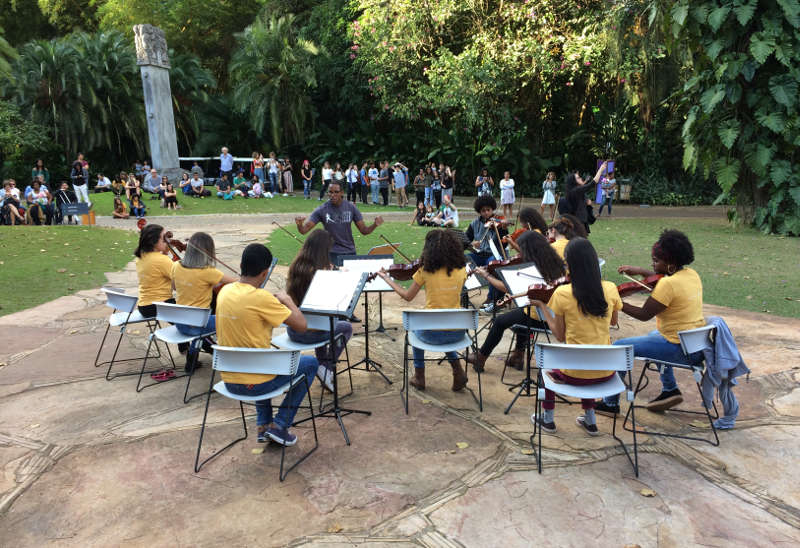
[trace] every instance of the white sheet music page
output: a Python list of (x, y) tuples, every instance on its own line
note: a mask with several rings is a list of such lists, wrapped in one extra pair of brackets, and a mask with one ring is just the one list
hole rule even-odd
[[(393, 258), (383, 258), (379, 259), (342, 259), (342, 271), (365, 273), (371, 274), (377, 272), (382, 268), (388, 269), (394, 262)], [(364, 286), (364, 291), (394, 291), (381, 277), (377, 277)]]
[(346, 312), (353, 298), (355, 291), (358, 287), (363, 272), (346, 271), (317, 270), (300, 307), (304, 310), (333, 311)]
[[(529, 286), (536, 284), (547, 284), (535, 264), (521, 269), (505, 268), (499, 270), (505, 283), (509, 289), (512, 295), (527, 292)], [(518, 307), (526, 307), (529, 303), (527, 296), (515, 298), (515, 302)]]
[(469, 291), (469, 290), (473, 290), (482, 287), (481, 282), (477, 275), (469, 275), (473, 271), (468, 264), (466, 268), (467, 276), (465, 283), (465, 289)]

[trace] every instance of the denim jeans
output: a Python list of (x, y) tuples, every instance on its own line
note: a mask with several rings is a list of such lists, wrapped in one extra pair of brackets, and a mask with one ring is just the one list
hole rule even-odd
[[(645, 357), (674, 363), (690, 365), (691, 361), (683, 352), (680, 344), (669, 342), (656, 329), (646, 335), (616, 340), (613, 345), (633, 345), (635, 357)], [(670, 391), (678, 388), (674, 375), (673, 368), (669, 366), (663, 366), (660, 375), (663, 391)], [(618, 405), (619, 396), (615, 395), (604, 399), (607, 404)], [(623, 377), (623, 371), (619, 375)]]
[(278, 173), (276, 172), (270, 172), (268, 173), (270, 184), (270, 192), (274, 194), (276, 192), (278, 185)]
[[(273, 419), (271, 401), (268, 399), (255, 402), (258, 426), (265, 426), (273, 422), (280, 428), (288, 428), (292, 425), (298, 407), (302, 402), (307, 392), (305, 382), (299, 381), (285, 397), (279, 408), (277, 415)], [(278, 375), (274, 379), (260, 384), (250, 385), (235, 383), (226, 383), (226, 387), (232, 394), (244, 396), (259, 396), (273, 391), (289, 381), (289, 377), (285, 375)], [(305, 376), (310, 387), (316, 373), (318, 365), (316, 358), (309, 356), (301, 356), (300, 358), (296, 377)]]
[[(183, 324), (175, 324), (176, 327), (181, 334), (188, 336), (198, 336), (211, 331), (215, 331), (215, 315), (211, 314), (205, 327), (190, 326)], [(195, 339), (190, 344), (190, 351), (194, 351), (201, 339)]]
[(611, 195), (606, 195), (600, 207), (598, 213), (598, 215), (602, 214), (603, 209), (606, 205), (608, 208), (608, 214), (611, 215), (612, 208), (613, 196)]
[[(352, 324), (347, 321), (343, 321), (339, 320), (334, 322), (334, 338), (343, 335), (343, 339), (341, 343), (337, 341), (332, 357), (329, 351), (329, 344), (315, 349), (315, 354), (317, 359), (320, 364), (331, 370), (335, 370), (335, 364), (344, 349), (345, 345), (352, 335)], [(290, 340), (302, 344), (312, 344), (330, 340), (330, 331), (326, 331), (308, 330), (302, 333), (294, 331), (291, 327), (287, 327), (287, 332)]]
[(433, 205), (433, 193), (431, 188), (429, 187), (425, 187), (424, 190), (424, 204), (426, 208)]
[[(413, 333), (424, 342), (431, 344), (444, 344), (453, 343), (463, 339), (466, 330), (438, 331), (440, 330), (418, 330)], [(415, 368), (424, 368), (424, 350), (413, 346), (413, 359)], [(445, 353), (448, 360), (454, 360), (458, 359), (458, 354), (454, 351), (450, 351)]]
[(308, 180), (303, 180), (304, 196), (306, 198), (310, 198), (311, 193), (312, 181)]
[(254, 175), (258, 176), (258, 180), (263, 183), (264, 181), (264, 169), (263, 167), (261, 168), (254, 168), (253, 173)]
[(371, 191), (371, 195), (372, 203), (377, 205), (379, 201), (379, 187), (378, 183), (372, 183), (370, 187)]

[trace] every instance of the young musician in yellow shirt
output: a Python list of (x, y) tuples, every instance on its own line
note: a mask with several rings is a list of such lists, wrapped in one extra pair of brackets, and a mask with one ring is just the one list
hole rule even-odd
[[(602, 280), (597, 255), (590, 242), (582, 237), (571, 239), (565, 250), (566, 261), (571, 274), (571, 283), (562, 285), (556, 289), (547, 306), (541, 301), (533, 300), (532, 304), (538, 307), (557, 340), (569, 344), (610, 345), (609, 327), (616, 324), (618, 312), (623, 307), (615, 284)], [(575, 385), (587, 385), (605, 382), (615, 374), (610, 371), (554, 370), (550, 376), (559, 382)], [(532, 414), (531, 420), (538, 423), (543, 431), (552, 433), (556, 431), (554, 420), (554, 393), (546, 389), (542, 418)], [(594, 413), (595, 401), (591, 399), (582, 399), (583, 415), (577, 417), (576, 422), (585, 429), (588, 434), (594, 436), (599, 434)], [(553, 312), (552, 317), (547, 307)]]
[[(652, 271), (638, 267), (626, 265), (618, 267), (618, 272), (630, 275), (650, 276), (656, 274), (663, 275), (642, 307), (624, 303), (622, 311), (632, 317), (645, 322), (656, 316), (657, 329), (643, 336), (617, 340), (615, 344), (633, 344), (635, 355), (681, 364), (689, 364), (689, 360), (681, 349), (678, 331), (701, 327), (706, 324), (703, 314), (703, 292), (701, 279), (695, 270), (688, 267), (694, 260), (693, 247), (685, 234), (676, 230), (664, 230), (652, 249)], [(672, 366), (665, 366), (661, 372), (662, 393), (645, 406), (651, 411), (663, 411), (681, 403), (683, 399), (675, 379)], [(609, 397), (598, 405), (598, 411), (609, 413), (619, 413), (618, 398)]]
[[(235, 281), (234, 277), (226, 275), (215, 267), (215, 245), (211, 236), (203, 232), (197, 232), (189, 239), (185, 253), (181, 261), (172, 263), (171, 275), (176, 292), (176, 303), (181, 305), (205, 308), (210, 307), (215, 286)], [(183, 334), (189, 336), (195, 336), (215, 330), (215, 317), (212, 313), (205, 327), (199, 327), (180, 324), (176, 324), (177, 329)], [(195, 340), (190, 344), (185, 369), (188, 373), (193, 371), (197, 364), (198, 352), (196, 348), (199, 341)]]
[[(283, 323), (300, 333), (306, 331), (306, 321), (302, 313), (287, 294), (282, 292), (275, 295), (264, 289), (260, 289), (267, 276), (273, 256), (263, 244), (254, 244), (247, 245), (242, 255), (239, 281), (224, 286), (219, 292), (216, 313), (216, 324), (218, 343), (223, 346), (255, 348), (270, 348), (272, 329)], [(297, 437), (289, 431), (298, 407), (302, 402), (318, 368), (317, 358), (310, 356), (301, 356), (296, 377), (305, 376), (307, 381), (295, 384), (294, 389), (286, 395), (274, 419), (270, 400), (256, 401), (258, 442), (265, 442), (270, 439), (281, 445), (290, 446), (296, 443)], [(222, 372), (221, 377), (230, 392), (238, 395), (255, 396), (267, 394), (291, 380), (286, 376)]]
[(139, 242), (134, 254), (137, 258), (136, 267), (139, 285), (139, 293), (138, 308), (143, 317), (156, 317), (156, 309), (155, 302), (164, 302), (175, 303), (172, 292), (173, 288), (171, 273), (173, 261), (166, 255), (168, 248), (165, 238), (166, 230), (158, 224), (147, 224), (140, 233)]
[[(407, 289), (402, 288), (383, 269), (379, 274), (397, 293), (407, 301), (413, 300), (421, 288), (425, 287), (426, 309), (444, 309), (461, 308), (460, 302), (462, 289), (466, 278), (466, 261), (463, 251), (463, 244), (453, 231), (438, 230), (427, 233), (422, 254), (422, 267), (414, 273), (412, 285)], [(464, 330), (419, 330), (414, 333), (424, 342), (432, 344), (443, 344), (455, 342), (464, 337)], [(424, 350), (413, 346), (414, 377), (408, 382), (419, 390), (425, 390), (425, 373)], [(447, 352), (446, 355), (451, 365), (453, 376), (452, 391), (460, 391), (467, 385), (467, 378), (456, 352)]]

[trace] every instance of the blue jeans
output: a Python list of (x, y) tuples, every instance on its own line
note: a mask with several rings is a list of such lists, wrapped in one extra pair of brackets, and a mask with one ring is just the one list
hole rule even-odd
[(264, 169), (263, 167), (261, 168), (254, 168), (253, 173), (254, 175), (258, 176), (258, 180), (263, 183), (264, 181)]
[[(634, 345), (634, 355), (638, 357), (645, 357), (674, 363), (690, 365), (692, 362), (683, 352), (680, 344), (671, 342), (664, 338), (656, 329), (646, 335), (616, 340), (613, 345)], [(678, 388), (674, 375), (673, 368), (669, 366), (663, 366), (660, 375), (663, 391), (670, 391)], [(603, 398), (606, 403), (612, 405), (618, 405), (619, 395)], [(619, 372), (620, 376), (624, 378), (623, 372)]]
[[(258, 426), (265, 426), (273, 422), (280, 428), (288, 429), (293, 423), (298, 407), (302, 402), (307, 392), (305, 382), (299, 381), (285, 397), (279, 408), (277, 415), (273, 419), (271, 401), (268, 399), (255, 402)], [(259, 396), (273, 391), (289, 381), (289, 377), (285, 375), (278, 375), (274, 379), (260, 384), (250, 385), (235, 383), (225, 383), (227, 388), (232, 394), (244, 396)], [(296, 377), (305, 376), (310, 387), (318, 368), (317, 359), (311, 356), (301, 356)]]
[(268, 173), (270, 184), (270, 192), (274, 194), (276, 192), (278, 185), (278, 173), (274, 172), (270, 172)]
[[(211, 331), (215, 331), (215, 315), (211, 314), (205, 327), (190, 326), (183, 324), (175, 324), (176, 327), (181, 334), (188, 336), (194, 336), (198, 337), (203, 334)], [(190, 351), (195, 351), (197, 345), (200, 341), (200, 339), (195, 339), (190, 344)]]
[(303, 180), (304, 196), (304, 197), (309, 198), (310, 198), (311, 191), (312, 181), (308, 180)]
[[(352, 324), (347, 321), (343, 321), (339, 320), (334, 322), (334, 338), (343, 335), (343, 339), (341, 344), (337, 343), (332, 356), (329, 351), (329, 344), (315, 349), (315, 354), (317, 359), (320, 364), (331, 370), (335, 370), (335, 364), (344, 349), (345, 345), (352, 335)], [(287, 327), (287, 332), (291, 341), (303, 344), (314, 344), (330, 340), (330, 331), (326, 331), (308, 330), (302, 333), (294, 331), (291, 327)]]
[[(431, 344), (444, 344), (453, 343), (463, 339), (466, 330), (438, 331), (440, 330), (418, 330), (413, 333), (424, 342)], [(413, 346), (413, 359), (415, 368), (424, 368), (424, 350)], [(448, 360), (452, 361), (458, 359), (457, 352), (451, 351), (445, 353)]]
[(599, 208), (598, 215), (602, 214), (603, 209), (606, 205), (608, 208), (608, 214), (611, 215), (613, 198), (613, 195), (608, 195), (606, 196), (605, 196), (603, 201)]
[(372, 203), (374, 204), (378, 204), (379, 200), (379, 183), (375, 182), (371, 184), (371, 193)]
[(426, 208), (433, 205), (433, 192), (431, 187), (425, 187), (424, 190), (424, 204)]

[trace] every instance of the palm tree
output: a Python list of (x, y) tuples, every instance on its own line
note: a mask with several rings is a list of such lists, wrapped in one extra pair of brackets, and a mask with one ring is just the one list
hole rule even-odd
[(320, 52), (313, 42), (298, 37), (294, 24), (294, 15), (268, 19), (261, 14), (244, 32), (237, 35), (238, 47), (233, 56), (230, 69), (233, 104), (238, 111), (246, 115), (253, 130), (261, 136), (269, 128), (273, 145), (278, 148), (285, 144), (299, 143), (312, 120), (312, 106), (309, 90), (317, 86), (316, 75), (311, 59)]

